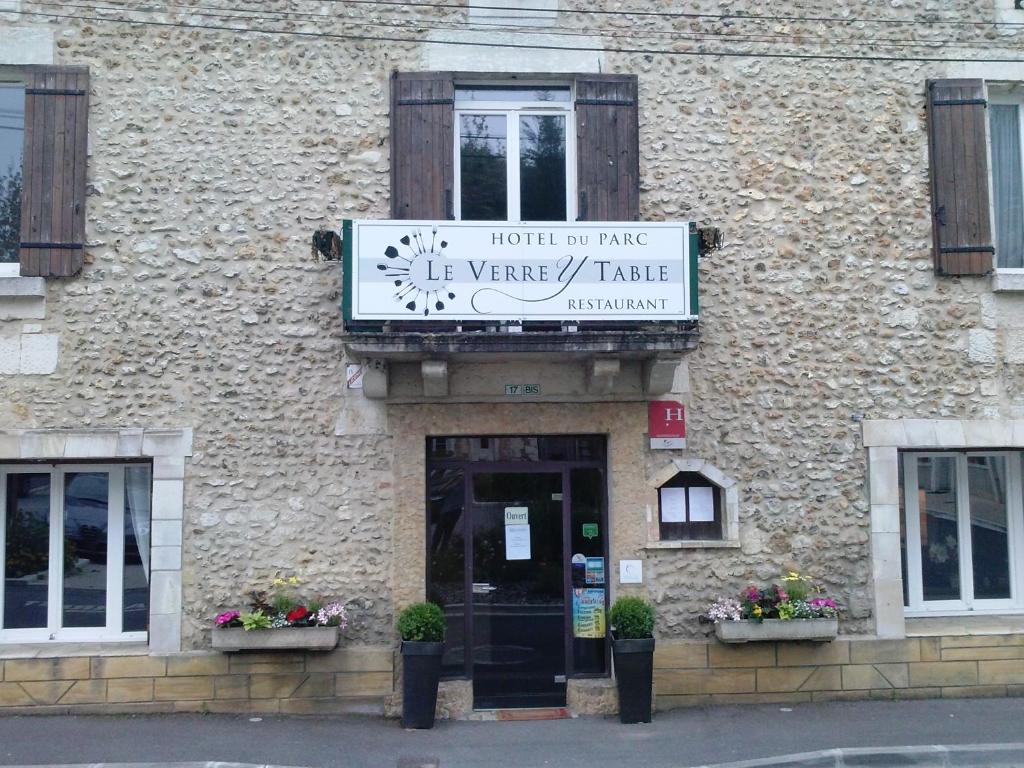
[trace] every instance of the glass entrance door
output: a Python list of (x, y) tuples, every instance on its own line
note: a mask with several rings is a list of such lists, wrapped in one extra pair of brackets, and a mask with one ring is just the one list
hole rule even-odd
[(565, 506), (567, 502), (566, 473), (559, 471), (528, 471), (524, 470), (472, 471), (468, 473), (469, 508), (472, 531), (471, 555), (472, 644), (471, 657), (475, 707), (486, 708), (565, 705), (566, 681), (566, 633), (564, 545)]

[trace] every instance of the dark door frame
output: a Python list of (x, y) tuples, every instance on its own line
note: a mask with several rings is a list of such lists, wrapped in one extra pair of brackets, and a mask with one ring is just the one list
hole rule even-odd
[[(578, 468), (600, 469), (603, 480), (601, 491), (602, 556), (605, 560), (606, 600), (610, 599), (611, 567), (609, 558), (610, 540), (608, 500), (608, 456), (606, 435), (598, 435), (604, 439), (604, 453), (600, 460), (586, 459), (526, 461), (475, 461), (463, 459), (425, 459), (424, 496), (425, 504), (429, 499), (429, 487), (430, 469), (434, 467), (462, 468), (464, 473), (463, 524), (467, 533), (464, 537), (464, 605), (463, 628), (464, 633), (463, 678), (472, 680), (473, 674), (472, 643), (473, 637), (472, 573), (473, 561), (472, 522), (466, 513), (472, 502), (472, 475), (478, 472), (543, 473), (561, 473), (563, 492), (562, 504), (564, 627), (565, 666), (567, 679), (605, 677), (610, 675), (610, 642), (605, 643), (605, 674), (575, 673), (572, 626), (572, 573), (570, 563), (572, 544), (571, 470)], [(424, 516), (426, 556), (425, 561), (425, 583), (429, 588), (431, 573), (429, 508)], [(471, 437), (573, 437), (578, 435), (474, 435)], [(427, 436), (426, 441), (442, 436)]]

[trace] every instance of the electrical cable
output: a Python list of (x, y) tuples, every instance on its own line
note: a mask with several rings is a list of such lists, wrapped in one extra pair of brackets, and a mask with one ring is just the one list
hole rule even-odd
[[(635, 30), (638, 35), (667, 37), (673, 40), (697, 41), (722, 40), (754, 43), (803, 45), (814, 43), (832, 46), (840, 45), (895, 48), (933, 47), (937, 45), (971, 47), (972, 42), (928, 39), (884, 38), (861, 39), (847, 38), (829, 38), (799, 33), (788, 34), (752, 34), (721, 32), (646, 30)], [(475, 32), (484, 32), (497, 28), (514, 35), (546, 35), (560, 37), (617, 37), (617, 29), (577, 27), (572, 31), (527, 25), (510, 26), (506, 24), (474, 21), (464, 22), (439, 19), (423, 20), (400, 17), (393, 20), (368, 21), (352, 16), (331, 18), (361, 25), (394, 29), (411, 27), (440, 31), (453, 30)], [(243, 21), (257, 21), (271, 14), (292, 22), (297, 17), (319, 22), (324, 20), (324, 15), (306, 12), (263, 10), (257, 12), (235, 7), (213, 7), (196, 4), (163, 2), (171, 14), (175, 8), (203, 17), (236, 19)], [(30, 0), (32, 5), (132, 12), (137, 13), (158, 13), (152, 8), (141, 10), (127, 9), (117, 6), (86, 5), (67, 2), (48, 2), (44, 0)], [(472, 27), (485, 27), (489, 29), (476, 29)]]
[(870, 56), (866, 55), (784, 52), (747, 52), (731, 50), (683, 50), (648, 48), (580, 46), (534, 43), (427, 39), (404, 37), (385, 38), (366, 34), (349, 34), (295, 30), (245, 28), (208, 24), (193, 24), (121, 18), (107, 18), (69, 14), (44, 13), (37, 11), (15, 10), (9, 12), (17, 15), (101, 23), (170, 28), (196, 29), (244, 34), (285, 35), (309, 38), (346, 40), (357, 42), (372, 42), (447, 45), (493, 48), (497, 47), (528, 50), (545, 50), (675, 56), (768, 59), (787, 59), (809, 61), (857, 61), (881, 63), (968, 63), (1024, 63), (1023, 58), (998, 57), (986, 58), (982, 57)]

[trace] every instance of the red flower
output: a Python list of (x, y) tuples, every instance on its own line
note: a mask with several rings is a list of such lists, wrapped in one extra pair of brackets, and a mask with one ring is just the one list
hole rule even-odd
[(306, 618), (309, 614), (308, 608), (300, 605), (288, 613), (286, 618), (288, 622), (293, 623)]

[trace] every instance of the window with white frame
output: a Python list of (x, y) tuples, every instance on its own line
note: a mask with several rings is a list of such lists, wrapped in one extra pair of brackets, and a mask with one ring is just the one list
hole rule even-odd
[(0, 581), (0, 641), (15, 642), (145, 640), (148, 625), (151, 509), (151, 469), (149, 464), (122, 464), (0, 465), (0, 511), (4, 516), (0, 531), (3, 577)]
[(565, 221), (574, 216), (574, 156), (573, 102), (569, 86), (456, 86), (455, 90), (455, 218), (463, 220), (516, 221)]
[(993, 84), (989, 90), (989, 128), (991, 152), (993, 216), (997, 269), (1024, 270), (1024, 154), (1022, 150), (1024, 134), (1024, 89)]
[(1009, 451), (904, 453), (902, 457), (902, 499), (901, 536), (905, 598), (907, 613), (1016, 610), (1024, 608), (1024, 492), (1021, 481), (1022, 453)]

